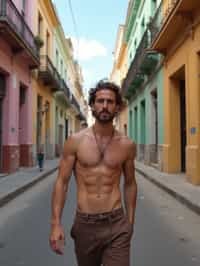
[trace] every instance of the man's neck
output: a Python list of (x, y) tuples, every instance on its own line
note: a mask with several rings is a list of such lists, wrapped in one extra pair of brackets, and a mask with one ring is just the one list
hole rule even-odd
[(104, 137), (112, 135), (114, 127), (112, 122), (103, 124), (104, 123), (100, 123), (97, 121), (96, 120), (93, 126), (97, 135), (101, 136), (99, 137)]

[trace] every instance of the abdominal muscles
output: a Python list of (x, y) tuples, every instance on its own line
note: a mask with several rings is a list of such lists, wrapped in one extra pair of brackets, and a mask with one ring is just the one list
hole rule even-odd
[(92, 167), (87, 168), (83, 167), (79, 164), (76, 168), (77, 195), (77, 206), (80, 211), (89, 213), (93, 213), (106, 212), (121, 207), (120, 179), (121, 169), (110, 169), (103, 165), (99, 165), (98, 167), (90, 168)]

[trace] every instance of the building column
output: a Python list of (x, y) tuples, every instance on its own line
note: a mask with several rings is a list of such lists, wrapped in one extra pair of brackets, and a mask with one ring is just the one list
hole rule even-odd
[(6, 95), (4, 99), (3, 106), (4, 114), (6, 114), (3, 118), (3, 154), (2, 171), (8, 173), (13, 172), (17, 170), (19, 166), (19, 88), (17, 79), (16, 74), (7, 77), (6, 82)]
[(32, 142), (32, 135), (33, 125), (32, 106), (32, 92), (31, 87), (26, 87), (25, 90), (25, 100), (24, 104), (21, 105), (20, 110), (20, 117), (19, 121), (20, 125), (19, 126), (22, 132), (19, 134), (20, 154), (20, 166), (29, 167), (33, 165), (33, 161)]
[(187, 136), (186, 161), (186, 165), (187, 175), (190, 181), (194, 184), (200, 184), (200, 126), (200, 81), (199, 77), (200, 61), (200, 57), (195, 51), (190, 53), (190, 55), (188, 58), (188, 67), (186, 73), (186, 85), (188, 98), (187, 107), (187, 132), (188, 132)]
[(180, 104), (179, 85), (179, 81), (175, 79), (170, 79), (167, 72), (164, 75), (164, 133), (163, 156), (163, 171), (170, 173), (177, 173), (181, 171), (181, 150), (180, 129)]

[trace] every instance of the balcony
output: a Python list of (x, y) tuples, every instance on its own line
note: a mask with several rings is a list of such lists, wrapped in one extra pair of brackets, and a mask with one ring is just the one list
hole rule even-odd
[(74, 96), (75, 95), (71, 94), (71, 105), (75, 111), (76, 113), (76, 117), (80, 120), (86, 120), (85, 116), (82, 112), (80, 106), (78, 102)]
[(77, 114), (78, 113), (79, 115), (80, 111), (80, 107), (79, 104), (73, 94), (71, 96), (71, 102), (72, 108), (73, 106)]
[(70, 100), (70, 93), (69, 89), (66, 84), (66, 83), (62, 78), (61, 85), (62, 90), (64, 93), (65, 97), (69, 100)]
[(196, 10), (199, 9), (199, 0), (171, 0), (171, 3), (166, 8), (163, 3), (159, 9), (159, 15), (161, 19), (159, 25), (155, 27), (153, 35), (154, 35), (153, 41), (151, 47), (152, 49), (157, 51), (163, 54), (167, 54), (167, 51), (174, 41), (178, 35), (186, 29), (189, 29), (188, 33), (192, 31), (194, 20), (194, 15)]
[(81, 112), (77, 115), (77, 119), (79, 119), (81, 121), (86, 121), (86, 119), (85, 115)]
[(60, 76), (49, 57), (46, 55), (41, 55), (40, 58), (40, 62), (39, 73), (38, 78), (43, 81), (44, 85), (47, 86), (51, 87), (52, 90), (55, 91), (61, 90), (62, 86), (62, 80)]
[(151, 44), (152, 38), (151, 32), (150, 31), (148, 27), (147, 29), (143, 35), (143, 36), (137, 49), (136, 52), (135, 56), (130, 66), (126, 77), (123, 83), (122, 87), (124, 92), (128, 97), (129, 99), (130, 93), (131, 92), (132, 92), (141, 86), (145, 79), (145, 75), (150, 75), (154, 70), (158, 62), (158, 56), (154, 54), (149, 53), (149, 48)]
[(35, 68), (39, 66), (39, 56), (38, 49), (34, 41), (34, 36), (28, 25), (26, 23), (24, 18), (20, 13), (14, 4), (11, 0), (0, 0), (0, 36), (9, 43), (11, 47), (14, 54), (24, 52), (24, 54), (28, 60), (30, 68)]

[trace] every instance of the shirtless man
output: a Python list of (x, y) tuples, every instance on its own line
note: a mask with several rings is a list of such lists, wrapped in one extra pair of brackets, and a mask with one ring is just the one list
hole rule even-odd
[[(114, 129), (113, 122), (115, 115), (119, 112), (122, 105), (122, 99), (119, 91), (119, 87), (112, 83), (104, 81), (100, 81), (94, 89), (90, 89), (89, 102), (95, 121), (94, 125), (79, 132), (71, 136), (66, 142), (64, 146), (63, 158), (60, 163), (59, 172), (54, 188), (52, 199), (52, 212), (50, 242), (51, 249), (59, 254), (63, 253), (60, 242), (65, 239), (64, 231), (61, 222), (62, 211), (64, 206), (70, 178), (73, 170), (76, 178), (77, 190), (77, 207), (76, 214), (71, 231), (71, 236), (74, 240), (76, 257), (79, 266), (122, 266), (130, 266), (130, 243), (133, 231), (136, 204), (137, 188), (135, 177), (134, 161), (136, 149), (134, 144), (128, 137), (124, 136)], [(122, 197), (120, 189), (120, 180), (122, 172), (124, 176), (124, 181), (123, 190), (124, 194), (125, 212), (122, 206)]]

